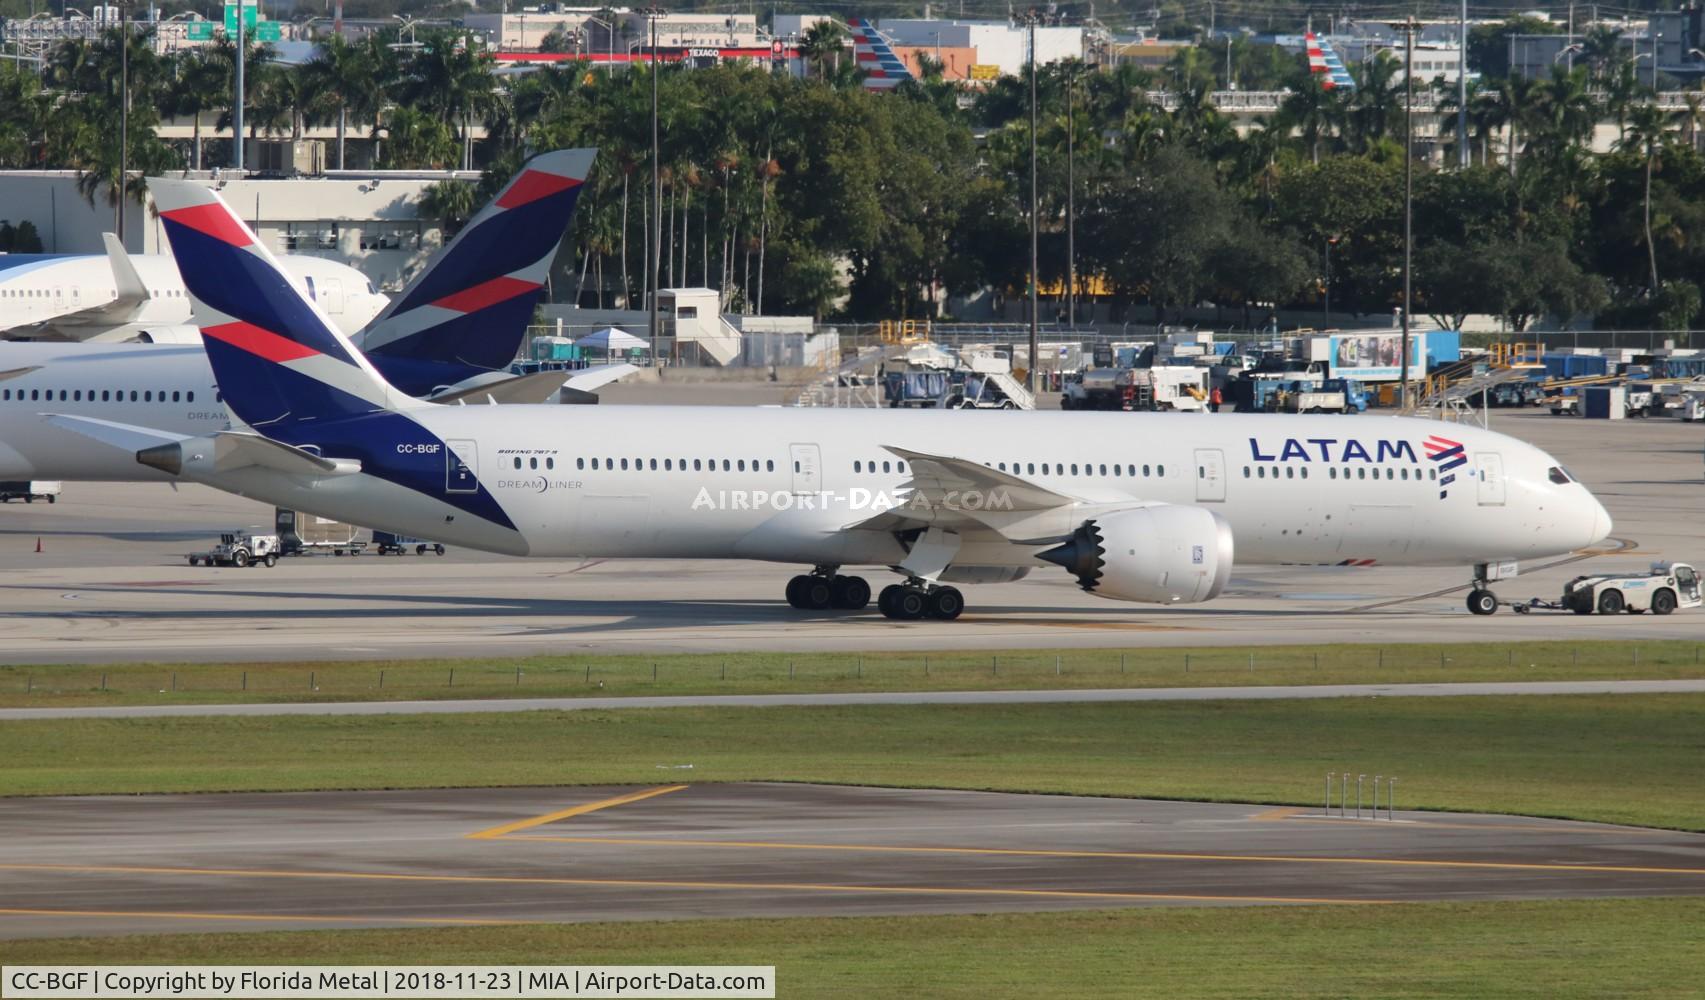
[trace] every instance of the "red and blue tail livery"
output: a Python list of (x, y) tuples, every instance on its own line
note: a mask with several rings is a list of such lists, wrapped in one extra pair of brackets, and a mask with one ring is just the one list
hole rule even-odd
[(1319, 77), (1322, 88), (1326, 90), (1355, 90), (1355, 82), (1333, 47), (1324, 37), (1309, 32), (1304, 36), (1310, 72)]
[(507, 368), (515, 358), (546, 284), (549, 269), (571, 220), (596, 153), (593, 148), (546, 152), (531, 158), (489, 204), (476, 214), (359, 338), (359, 345), (391, 384), (412, 395), (425, 396), (475, 375)]
[(461, 511), (512, 533), (515, 525), (474, 473), (475, 462), (426, 428), (416, 416), (435, 407), (391, 386), (309, 300), (290, 284), (275, 259), (217, 194), (197, 181), (151, 179), (150, 190), (191, 300), (213, 373), (233, 420), (279, 442), (326, 460), (358, 463), (360, 472), (406, 489), (409, 503), (429, 502), (448, 509), (450, 519)]
[(872, 90), (889, 90), (914, 77), (905, 64), (893, 50), (887, 39), (873, 25), (861, 18), (849, 17), (847, 23), (854, 42), (855, 58), (859, 69), (864, 72), (863, 87)]

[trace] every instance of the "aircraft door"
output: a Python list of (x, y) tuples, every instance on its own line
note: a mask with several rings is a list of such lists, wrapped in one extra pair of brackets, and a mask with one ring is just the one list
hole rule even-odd
[(328, 315), (340, 315), (344, 310), (344, 298), (340, 279), (325, 278), (320, 281), (321, 303), (324, 310)]
[(447, 440), (445, 449), (446, 467), (445, 493), (456, 494), (475, 493), (479, 490), (477, 463), (477, 444), (471, 440)]
[(792, 492), (797, 495), (818, 493), (822, 490), (819, 446), (815, 444), (793, 443), (790, 447), (790, 458), (792, 465)]
[(1197, 469), (1196, 499), (1200, 502), (1223, 502), (1226, 498), (1225, 470), (1223, 452), (1217, 449), (1200, 449), (1195, 451), (1195, 462)]
[(1506, 491), (1501, 456), (1496, 453), (1478, 453), (1476, 457), (1476, 474), (1479, 506), (1501, 506), (1505, 505)]

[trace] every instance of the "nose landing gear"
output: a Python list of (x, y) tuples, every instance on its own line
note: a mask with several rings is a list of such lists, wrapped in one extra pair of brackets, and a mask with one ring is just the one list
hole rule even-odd
[(1472, 614), (1484, 616), (1494, 614), (1498, 607), (1498, 600), (1494, 593), (1477, 585), (1469, 594), (1467, 598), (1467, 607)]

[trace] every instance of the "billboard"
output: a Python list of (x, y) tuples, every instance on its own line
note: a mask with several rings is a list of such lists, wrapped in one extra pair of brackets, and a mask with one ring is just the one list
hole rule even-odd
[(979, 81), (989, 81), (997, 79), (999, 75), (999, 66), (995, 64), (974, 64), (969, 67), (969, 79)]
[[(1336, 377), (1349, 378), (1365, 381), (1395, 380), (1401, 378), (1401, 332), (1382, 332), (1371, 334), (1335, 334), (1330, 337), (1332, 374)], [(1415, 378), (1425, 374), (1425, 334), (1411, 332), (1410, 377)]]

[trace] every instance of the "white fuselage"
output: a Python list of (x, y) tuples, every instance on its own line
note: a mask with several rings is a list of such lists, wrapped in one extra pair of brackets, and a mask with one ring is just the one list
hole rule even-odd
[[(1501, 434), (1428, 420), (1378, 417), (733, 408), (508, 406), (423, 408), (408, 415), (447, 445), (445, 489), (457, 463), (465, 463), (517, 527), (513, 532), (481, 522), (436, 496), (388, 483), (368, 472), (420, 444), (389, 440), (361, 459), (362, 473), (317, 479), (251, 469), (206, 480), (222, 488), (333, 518), (492, 551), (539, 556), (737, 558), (839, 565), (896, 564), (905, 550), (892, 530), (848, 530), (904, 500), (909, 471), (887, 446), (988, 465), (1088, 505), (1193, 504), (1219, 513), (1233, 528), (1238, 563), (1461, 565), (1567, 553), (1605, 537), (1611, 522), (1595, 498), (1538, 448)], [(1033, 548), (972, 529), (954, 562), (960, 566), (1036, 566)], [(1448, 484), (1422, 444), (1432, 435), (1462, 443), (1466, 460)], [(1057, 528), (1069, 532), (1081, 516), (1068, 507)]]
[(159, 481), (170, 477), (136, 463), (132, 457), (83, 436), (53, 426), (41, 418), (44, 413), (74, 414), (191, 436), (210, 434), (225, 428), (229, 419), (202, 345), (0, 343), (0, 479)]
[[(133, 255), (128, 258), (151, 296), (119, 320), (79, 321), (73, 314), (112, 303), (118, 294), (111, 261), (103, 254), (46, 257), (8, 268), (6, 255), (0, 255), (0, 331), (21, 331), (46, 324), (57, 337), (74, 340), (133, 339), (144, 328), (188, 326), (192, 323), (191, 304), (174, 259), (167, 254)], [(378, 315), (388, 301), (360, 271), (334, 260), (306, 255), (284, 255), (278, 259), (299, 290), (309, 294), (344, 334), (354, 335)]]

